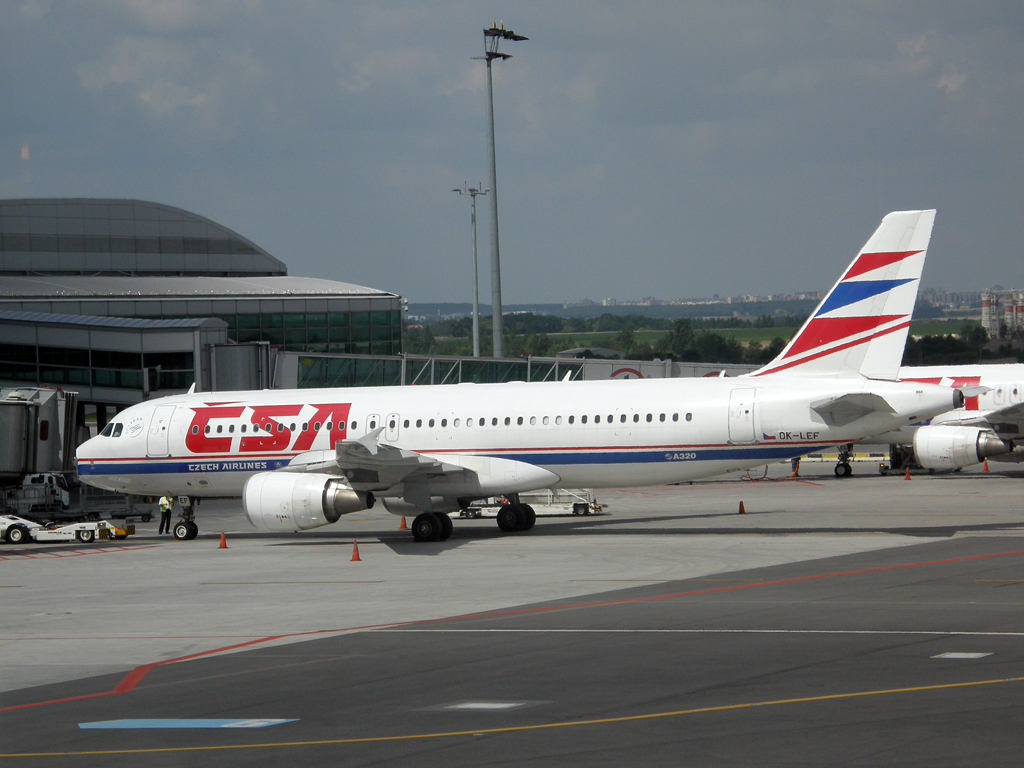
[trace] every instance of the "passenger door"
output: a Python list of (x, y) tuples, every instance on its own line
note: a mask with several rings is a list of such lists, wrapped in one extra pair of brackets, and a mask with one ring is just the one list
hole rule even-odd
[(756, 389), (752, 388), (736, 388), (730, 393), (729, 412), (729, 438), (731, 443), (746, 443), (753, 442), (755, 438), (754, 427), (754, 402)]
[(171, 405), (157, 406), (153, 414), (147, 439), (147, 457), (165, 457), (170, 455), (169, 448), (169, 429), (175, 406)]

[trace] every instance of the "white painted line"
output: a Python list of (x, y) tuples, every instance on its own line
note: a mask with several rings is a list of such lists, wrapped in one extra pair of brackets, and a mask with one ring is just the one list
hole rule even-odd
[(486, 711), (505, 710), (522, 706), (522, 703), (512, 702), (468, 702), (446, 706), (445, 709), (454, 710), (479, 710)]
[(977, 659), (993, 655), (991, 652), (985, 653), (963, 652), (949, 652), (930, 657), (936, 659)]

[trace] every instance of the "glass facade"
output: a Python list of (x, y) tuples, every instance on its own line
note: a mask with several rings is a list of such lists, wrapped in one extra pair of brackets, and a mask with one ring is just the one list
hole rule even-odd
[(161, 389), (187, 389), (195, 380), (195, 368), (192, 352), (142, 353), (94, 349), (90, 350), (16, 344), (0, 344), (0, 368), (4, 373), (3, 378), (33, 383), (43, 383), (55, 386), (90, 386), (130, 389), (143, 389), (143, 375), (150, 376), (149, 388), (154, 391)]
[(228, 340), (240, 343), (249, 342), (267, 342), (288, 351), (373, 355), (398, 355), (402, 349), (402, 316), (399, 310), (374, 311), (243, 314), (217, 314), (211, 315), (228, 323)]

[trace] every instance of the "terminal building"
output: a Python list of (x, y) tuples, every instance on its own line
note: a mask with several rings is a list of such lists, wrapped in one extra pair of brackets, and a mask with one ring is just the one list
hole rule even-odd
[(194, 382), (200, 391), (272, 386), (276, 353), (393, 356), (402, 354), (402, 300), (397, 294), (332, 280), (288, 276), (285, 264), (242, 235), (194, 213), (152, 202), (106, 199), (0, 199), (0, 385), (61, 387), (79, 392), (79, 408), (94, 409), (100, 427), (109, 413), (153, 395), (186, 391)]
[[(199, 391), (524, 381), (718, 375), (724, 366), (684, 363), (522, 358), (484, 359), (404, 355), (402, 347), (403, 301), (397, 294), (338, 281), (288, 276), (285, 264), (240, 234), (197, 214), (153, 202), (107, 199), (0, 199), (0, 387), (49, 387), (78, 393), (76, 423), (100, 429), (116, 411), (147, 398), (185, 392), (194, 384)], [(747, 366), (725, 366), (730, 376), (747, 371)]]

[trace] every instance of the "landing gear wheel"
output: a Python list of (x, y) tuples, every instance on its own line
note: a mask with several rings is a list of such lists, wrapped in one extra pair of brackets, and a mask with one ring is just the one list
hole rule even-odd
[(454, 527), (449, 515), (441, 513), (435, 513), (442, 527), (439, 537), (439, 541), (446, 541), (451, 535)]
[(25, 542), (28, 537), (28, 530), (24, 526), (18, 525), (14, 525), (7, 529), (5, 537), (7, 542), (11, 544), (20, 544)]
[(414, 540), (420, 542), (437, 541), (439, 538), (443, 529), (443, 523), (438, 517), (432, 513), (422, 513), (415, 518), (411, 527)]
[(834, 470), (835, 476), (840, 478), (849, 477), (852, 475), (852, 466), (848, 463), (841, 463), (836, 465)]
[(528, 531), (532, 529), (536, 522), (536, 514), (533, 508), (530, 505), (524, 504), (520, 506), (523, 513), (524, 521), (520, 530), (524, 531)]
[(188, 540), (193, 537), (190, 535), (192, 531), (191, 527), (187, 521), (182, 520), (178, 522), (173, 526), (172, 531), (173, 536), (176, 540), (183, 541)]
[(76, 537), (80, 542), (85, 543), (90, 543), (94, 540), (95, 536), (95, 531), (88, 529), (84, 529), (76, 531)]
[(515, 505), (504, 505), (499, 510), (497, 517), (497, 522), (500, 529), (505, 532), (514, 532), (520, 530), (525, 520), (522, 512), (517, 509)]
[(187, 537), (187, 540), (192, 540), (196, 538), (198, 534), (198, 525), (193, 521), (188, 521), (187, 523), (189, 530)]

